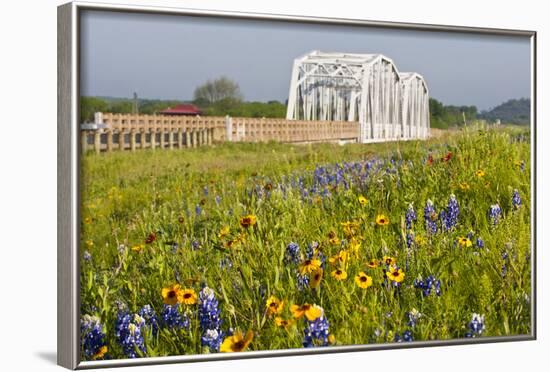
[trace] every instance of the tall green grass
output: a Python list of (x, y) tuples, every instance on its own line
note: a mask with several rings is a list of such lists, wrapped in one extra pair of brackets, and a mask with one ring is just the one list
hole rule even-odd
[[(88, 154), (82, 158), (82, 207), (81, 256), (87, 251), (92, 259), (81, 259), (81, 313), (97, 315), (103, 324), (109, 358), (125, 358), (114, 331), (115, 318), (121, 307), (133, 313), (149, 303), (159, 314), (163, 309), (162, 288), (175, 283), (199, 292), (203, 284), (213, 288), (219, 301), (224, 329), (252, 330), (255, 336), (248, 350), (270, 350), (302, 347), (304, 320), (299, 318), (287, 329), (277, 327), (272, 316), (266, 314), (266, 300), (271, 294), (286, 302), (281, 317), (292, 320), (290, 304), (315, 303), (323, 308), (336, 345), (394, 342), (395, 335), (410, 329), (415, 340), (441, 340), (465, 337), (473, 313), (485, 314), (484, 336), (516, 335), (530, 333), (530, 145), (526, 131), (466, 129), (455, 134), (432, 140), (367, 145), (351, 144), (343, 146), (331, 144), (294, 145), (276, 144), (226, 144), (199, 149)], [(344, 268), (349, 278), (339, 282), (329, 275), (336, 267), (327, 261), (320, 288), (300, 290), (296, 282), (296, 267), (284, 261), (285, 249), (290, 242), (297, 242), (303, 252), (308, 243), (319, 242), (319, 251), (328, 258), (345, 249), (351, 255)], [(146, 332), (147, 356), (205, 353), (195, 304), (181, 307), (190, 314), (190, 330), (161, 330), (158, 335)], [(354, 179), (350, 186), (327, 187), (329, 196), (304, 194), (296, 179), (310, 188), (315, 168), (357, 161), (379, 163), (364, 180)], [(451, 194), (455, 195), (461, 208), (457, 226), (448, 232), (426, 233), (422, 211), (429, 198), (439, 212), (445, 208)], [(406, 275), (398, 288), (385, 280), (384, 265), (370, 269), (366, 263), (371, 259), (381, 260), (383, 256), (393, 256)], [(431, 275), (441, 279), (441, 295), (424, 296), (413, 284), (414, 279)], [(372, 287), (359, 289), (353, 278), (362, 270), (374, 279)], [(498, 203), (504, 212), (499, 224), (493, 225), (487, 214), (491, 205)], [(406, 229), (404, 215), (411, 204), (419, 217), (410, 231)], [(251, 214), (257, 217), (256, 226), (242, 229), (239, 218)], [(414, 328), (408, 325), (407, 313), (416, 308), (422, 315)], [(347, 234), (341, 223), (354, 220), (358, 225), (354, 234)], [(381, 213), (391, 220), (388, 226), (378, 226), (374, 220)], [(523, 204), (515, 209), (510, 198), (517, 189)], [(462, 247), (456, 242), (471, 233), (472, 247)], [(406, 243), (406, 233), (414, 234), (416, 241), (409, 250)], [(227, 242), (241, 237), (245, 241), (228, 249)], [(332, 231), (343, 244), (336, 244), (328, 238)], [(157, 239), (148, 245), (145, 241), (152, 232)], [(364, 207), (358, 201), (359, 195), (369, 199)], [(484, 248), (476, 247), (476, 238), (484, 240)], [(229, 235), (219, 237), (224, 227), (229, 227)], [(361, 244), (354, 255), (353, 241)], [(219, 262), (232, 262), (231, 268)], [(450, 153), (450, 161), (441, 160)]]

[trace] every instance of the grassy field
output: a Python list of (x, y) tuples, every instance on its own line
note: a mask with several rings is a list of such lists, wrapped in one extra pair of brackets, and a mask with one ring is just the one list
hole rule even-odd
[(518, 129), (488, 130), (469, 129), (430, 140), (366, 145), (335, 145), (231, 144), (181, 151), (146, 151), (85, 155), (82, 160), (81, 302), (82, 359), (86, 360), (327, 346), (525, 334), (530, 332), (530, 154), (529, 133)]

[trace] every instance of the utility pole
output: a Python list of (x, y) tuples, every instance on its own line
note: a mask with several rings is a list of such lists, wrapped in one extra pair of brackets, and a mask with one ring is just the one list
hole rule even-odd
[(136, 92), (134, 92), (133, 95), (133, 102), (132, 113), (135, 115), (139, 114), (138, 100), (138, 96)]

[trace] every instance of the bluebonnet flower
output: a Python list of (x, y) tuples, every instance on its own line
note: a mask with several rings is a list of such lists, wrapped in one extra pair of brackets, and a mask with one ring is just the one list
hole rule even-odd
[(413, 233), (409, 232), (406, 235), (406, 243), (408, 248), (410, 249), (413, 245), (415, 241), (415, 237)]
[(468, 338), (472, 338), (477, 336), (481, 336), (484, 330), (485, 330), (484, 315), (476, 314), (478, 313), (472, 313), (472, 318), (468, 324), (469, 332), (467, 332), (465, 336)]
[(179, 328), (183, 328), (188, 329), (189, 327), (189, 320), (187, 316), (181, 313), (179, 304), (174, 305), (164, 304), (163, 310), (161, 314), (161, 317), (163, 325), (169, 328), (175, 329)]
[(86, 358), (91, 359), (95, 358), (101, 354), (102, 349), (105, 345), (105, 335), (102, 324), (100, 323), (100, 319), (96, 316), (84, 315), (81, 320), (80, 323), (81, 347)]
[(329, 346), (329, 338), (330, 334), (329, 329), (329, 323), (324, 313), (324, 311), (321, 307), (321, 316), (316, 319), (312, 321), (306, 320), (306, 327), (304, 330), (304, 336), (303, 345), (304, 347), (325, 346)]
[(219, 205), (221, 202), (221, 197), (218, 195), (216, 195), (215, 199), (216, 205)]
[(200, 248), (200, 244), (199, 241), (195, 240), (194, 239), (191, 243), (191, 248), (194, 250), (198, 250)]
[(416, 221), (417, 220), (417, 216), (412, 204), (409, 204), (409, 206), (405, 215), (405, 220), (407, 230), (412, 228), (412, 223)]
[(200, 216), (202, 212), (202, 208), (198, 205), (196, 205), (195, 210), (195, 212), (196, 216)]
[(440, 217), (442, 221), (442, 225), (445, 231), (448, 231), (455, 227), (458, 222), (458, 218), (460, 211), (457, 199), (452, 193), (448, 202), (447, 209), (441, 212)]
[(91, 262), (92, 258), (92, 256), (88, 251), (84, 251), (83, 254), (83, 260), (87, 262)]
[(407, 324), (409, 327), (413, 327), (413, 329), (416, 325), (416, 324), (421, 317), (422, 315), (419, 311), (414, 308), (411, 311), (406, 313), (408, 319)]
[(430, 234), (435, 234), (437, 231), (437, 224), (436, 219), (437, 215), (432, 201), (428, 200), (424, 209), (424, 218), (426, 226), (426, 231)]
[(519, 190), (515, 189), (512, 196), (512, 203), (513, 207), (517, 209), (521, 206), (522, 202), (518, 191)]
[(218, 351), (222, 342), (223, 342), (223, 333), (216, 329), (208, 329), (202, 334), (201, 339), (201, 343), (202, 345), (207, 347), (212, 351)]
[(494, 226), (495, 225), (498, 224), (502, 214), (502, 211), (499, 205), (498, 204), (494, 204), (490, 206), (489, 213), (489, 217), (492, 221)]
[(296, 273), (297, 279), (297, 288), (301, 291), (305, 289), (309, 288), (309, 275), (302, 275), (298, 272)]
[(152, 332), (152, 334), (156, 336), (158, 332), (159, 328), (159, 324), (158, 319), (156, 313), (152, 307), (148, 304), (146, 304), (140, 309), (138, 313), (145, 321), (146, 326), (150, 328)]
[(204, 196), (208, 196), (209, 192), (208, 187), (206, 186), (203, 187), (203, 192)]
[(146, 353), (146, 347), (144, 341), (142, 332), (145, 325), (145, 320), (137, 314), (123, 313), (118, 313), (115, 325), (115, 335), (124, 352), (128, 358), (136, 358), (140, 355), (137, 352)]
[(223, 338), (223, 334), (220, 328), (222, 323), (220, 316), (220, 312), (219, 305), (213, 290), (208, 287), (204, 287), (199, 294), (199, 300), (198, 313), (202, 334), (201, 341), (202, 345), (208, 347), (211, 352), (218, 351)]
[(285, 252), (284, 261), (287, 264), (291, 263), (295, 265), (299, 264), (301, 262), (299, 245), (296, 243), (292, 242), (287, 245)]
[(429, 296), (433, 290), (436, 295), (439, 296), (441, 295), (441, 283), (439, 279), (436, 279), (433, 275), (429, 275), (424, 281), (422, 278), (413, 280), (413, 285), (415, 288), (422, 289), (422, 293), (424, 297)]
[(413, 341), (413, 339), (412, 332), (409, 330), (407, 330), (403, 332), (402, 336), (398, 333), (395, 334), (394, 338), (394, 342), (399, 342), (397, 343), (404, 342), (409, 342)]
[(233, 267), (233, 263), (229, 256), (224, 256), (220, 261), (219, 265), (221, 269), (229, 269)]
[(481, 237), (478, 237), (476, 241), (476, 244), (478, 248), (483, 248), (484, 246), (484, 242)]

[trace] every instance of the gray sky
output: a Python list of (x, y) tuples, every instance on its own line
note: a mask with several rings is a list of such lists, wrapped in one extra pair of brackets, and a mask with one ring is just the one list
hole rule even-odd
[(283, 102), (287, 99), (293, 59), (312, 50), (364, 53), (380, 53), (392, 58), (401, 72), (418, 72), (426, 78), (431, 96), (447, 104), (462, 105), (475, 105), (480, 109), (489, 109), (511, 98), (530, 97), (530, 43), (527, 37), (486, 36), (450, 33), (272, 22), (247, 20), (236, 20), (181, 16), (86, 11), (82, 16), (81, 87), (83, 95), (130, 97), (135, 90), (141, 98), (190, 100), (197, 86), (208, 80), (224, 75), (238, 82), (246, 100), (266, 101), (275, 99)]

